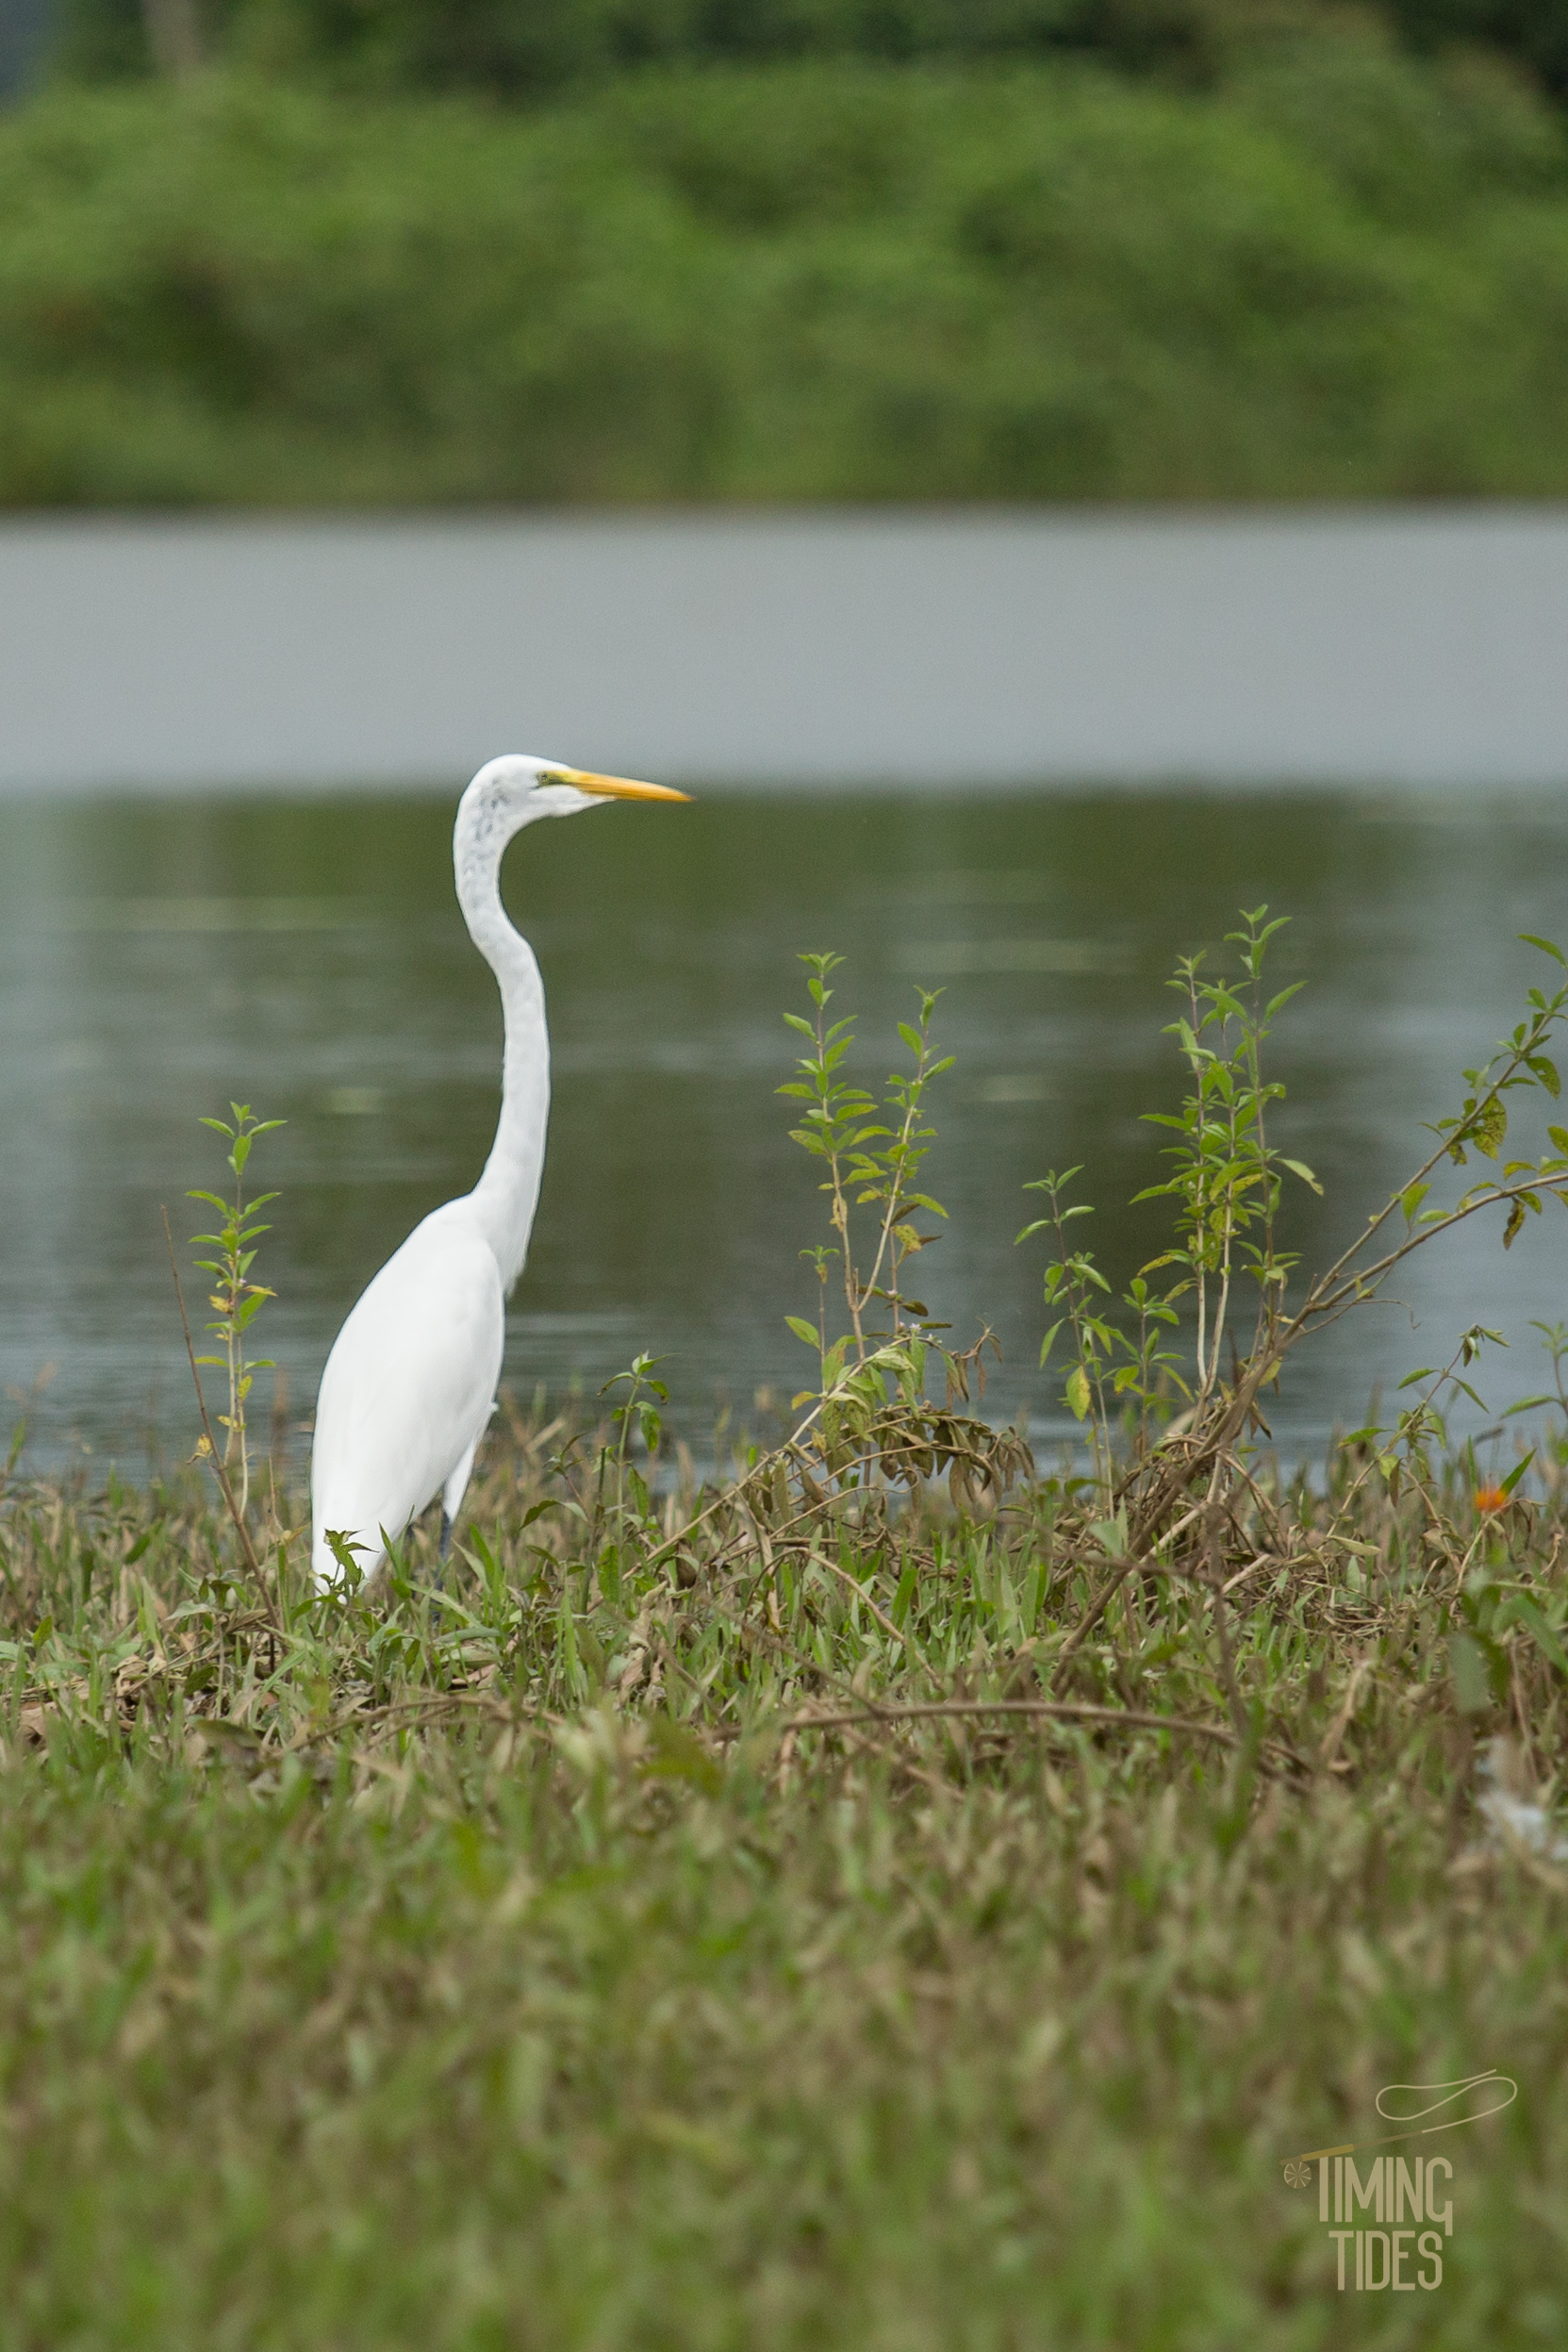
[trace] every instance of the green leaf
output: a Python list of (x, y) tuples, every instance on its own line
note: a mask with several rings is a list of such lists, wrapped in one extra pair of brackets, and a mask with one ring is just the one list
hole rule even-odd
[(1080, 1423), (1084, 1420), (1090, 1409), (1092, 1395), (1089, 1379), (1081, 1363), (1074, 1367), (1067, 1380), (1065, 1400)]
[(1467, 1136), (1485, 1156), (1495, 1160), (1507, 1135), (1508, 1118), (1506, 1107), (1498, 1097), (1494, 1096), (1488, 1100), (1470, 1124)]
[(1511, 1496), (1535, 1460), (1533, 1448), (1500, 1483), (1500, 1491), (1506, 1496)]
[(1547, 1659), (1561, 1675), (1568, 1679), (1568, 1655), (1535, 1602), (1520, 1592), (1511, 1596), (1507, 1612), (1526, 1628)]
[(1532, 946), (1544, 952), (1568, 969), (1568, 959), (1561, 949), (1543, 937), (1529, 934), (1517, 935), (1522, 942)]
[(342, 1570), (352, 1588), (356, 1588), (363, 1579), (365, 1569), (355, 1554), (369, 1551), (371, 1548), (345, 1531), (325, 1530), (325, 1540), (338, 1566)]
[(817, 1350), (820, 1344), (818, 1329), (803, 1318), (787, 1315), (784, 1319), (791, 1332), (812, 1350)]
[(1323, 1193), (1323, 1187), (1310, 1168), (1303, 1163), (1291, 1158), (1281, 1157), (1280, 1164), (1292, 1172), (1296, 1174), (1321, 1197)]

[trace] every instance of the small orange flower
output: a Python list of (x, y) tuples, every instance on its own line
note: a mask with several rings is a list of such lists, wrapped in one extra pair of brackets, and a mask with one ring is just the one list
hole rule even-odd
[(1510, 1499), (1499, 1485), (1488, 1483), (1475, 1490), (1474, 1500), (1477, 1514), (1487, 1514), (1500, 1512), (1508, 1506)]

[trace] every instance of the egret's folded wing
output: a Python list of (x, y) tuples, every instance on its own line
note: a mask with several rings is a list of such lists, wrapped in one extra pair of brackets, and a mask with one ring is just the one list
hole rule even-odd
[(394, 1538), (437, 1493), (481, 1433), (493, 1403), (503, 1343), (503, 1298), (495, 1257), (461, 1201), (437, 1211), (419, 1226), (369, 1285), (338, 1333), (321, 1383), (311, 1465), (316, 1569), (330, 1578), (338, 1571), (323, 1536), (327, 1529), (346, 1532), (369, 1549), (360, 1555), (368, 1566), (381, 1555), (381, 1530)]

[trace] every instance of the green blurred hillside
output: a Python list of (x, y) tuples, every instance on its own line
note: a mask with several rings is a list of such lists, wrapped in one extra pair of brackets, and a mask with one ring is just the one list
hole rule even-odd
[(1559, 111), (1494, 57), (1407, 57), (1374, 29), (1261, 47), (1205, 91), (1065, 58), (1018, 65), (836, 61), (647, 71), (515, 110), (478, 96), (369, 96), (240, 72), (52, 91), (0, 121), (0, 498), (10, 504), (529, 500), (1345, 497), (1568, 492), (1568, 153)]
[(465, 87), (523, 98), (643, 66), (859, 57), (889, 63), (934, 58), (1035, 59), (1077, 52), (1129, 71), (1210, 85), (1258, 46), (1379, 26), (1414, 54), (1438, 53), (1457, 43), (1494, 48), (1560, 94), (1568, 93), (1568, 0), (43, 0), (53, 9), (58, 66), (87, 79), (178, 68), (188, 54), (378, 92)]

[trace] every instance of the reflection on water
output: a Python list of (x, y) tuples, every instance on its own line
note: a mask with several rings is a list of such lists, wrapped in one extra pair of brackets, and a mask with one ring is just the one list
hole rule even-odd
[[(938, 1027), (958, 1066), (941, 1084), (931, 1182), (952, 1219), (922, 1270), (928, 1299), (966, 1336), (988, 1319), (1005, 1350), (990, 1402), (1059, 1423), (1055, 1385), (1036, 1373), (1039, 1260), (1012, 1243), (1031, 1206), (1021, 1187), (1045, 1168), (1084, 1161), (1100, 1256), (1122, 1276), (1160, 1242), (1159, 1210), (1123, 1205), (1158, 1172), (1159, 1135), (1137, 1114), (1171, 1106), (1178, 1087), (1162, 985), (1177, 953), (1219, 937), (1242, 903), (1291, 915), (1279, 964), (1311, 984), (1279, 1025), (1283, 1146), (1317, 1167), (1328, 1199), (1295, 1198), (1292, 1238), (1310, 1267), (1329, 1259), (1421, 1151), (1420, 1122), (1449, 1107), (1451, 1075), (1501, 1034), (1534, 970), (1517, 932), (1568, 933), (1568, 804), (1098, 791), (1043, 796), (751, 795), (536, 828), (510, 853), (507, 898), (539, 952), (550, 994), (556, 1086), (551, 1151), (532, 1255), (510, 1318), (506, 1378), (520, 1391), (602, 1382), (641, 1347), (666, 1357), (679, 1413), (699, 1430), (720, 1396), (751, 1413), (757, 1387), (795, 1388), (808, 1363), (781, 1318), (808, 1308), (814, 1279), (798, 1253), (824, 1235), (813, 1168), (785, 1138), (789, 1037), (780, 1015), (800, 1001), (799, 950), (845, 951), (839, 1007), (863, 1013), (861, 1070), (881, 1075), (917, 979), (943, 987)], [(223, 798), (0, 806), (0, 1094), (7, 1214), (0, 1236), (0, 1372), (13, 1390), (55, 1367), (34, 1419), (46, 1450), (187, 1445), (193, 1426), (157, 1209), (190, 1230), (182, 1194), (218, 1168), (196, 1118), (238, 1098), (288, 1121), (265, 1169), (281, 1190), (263, 1269), (281, 1294), (258, 1326), (305, 1409), (337, 1323), (365, 1280), (423, 1211), (474, 1180), (495, 1119), (501, 1018), (491, 978), (468, 941), (451, 894), (449, 802)], [(1558, 1225), (1533, 1226), (1508, 1257), (1479, 1223), (1380, 1306), (1326, 1336), (1297, 1373), (1276, 1425), (1294, 1446), (1312, 1443), (1476, 1319), (1503, 1326), (1517, 1344), (1490, 1375), (1495, 1402), (1540, 1386), (1527, 1321), (1568, 1314)]]

